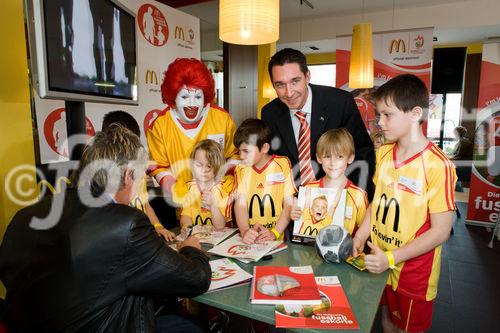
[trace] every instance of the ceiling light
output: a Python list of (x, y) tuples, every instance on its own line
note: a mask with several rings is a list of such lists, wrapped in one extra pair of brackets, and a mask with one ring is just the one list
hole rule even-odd
[(353, 89), (364, 88), (372, 88), (374, 79), (373, 60), (372, 29), (371, 23), (362, 23), (360, 24), (354, 25), (353, 29), (349, 73), (349, 88)]
[(220, 0), (219, 7), (219, 37), (222, 41), (233, 44), (246, 45), (254, 45), (267, 44), (275, 42), (279, 39), (279, 0)]

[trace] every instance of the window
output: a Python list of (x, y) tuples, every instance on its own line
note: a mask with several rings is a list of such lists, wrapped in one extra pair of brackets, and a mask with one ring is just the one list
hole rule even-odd
[(308, 65), (309, 70), (311, 74), (311, 78), (310, 83), (315, 84), (335, 87), (336, 71), (336, 64), (325, 64), (323, 65)]
[[(430, 99), (427, 134), (428, 138), (439, 145), (441, 131), (443, 131), (443, 137), (442, 148), (444, 152), (451, 153), (456, 143), (456, 140), (453, 131), (455, 127), (459, 126), (460, 120), (461, 102), (462, 94), (458, 93), (448, 93), (446, 94), (431, 94)], [(442, 129), (443, 103), (443, 98), (445, 98), (444, 125)]]

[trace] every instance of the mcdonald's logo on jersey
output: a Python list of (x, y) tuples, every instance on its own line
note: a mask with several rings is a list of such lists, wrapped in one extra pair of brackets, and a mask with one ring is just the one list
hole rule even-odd
[(397, 52), (406, 53), (406, 45), (404, 40), (400, 39), (395, 39), (391, 41), (389, 48), (389, 53)]
[(195, 225), (212, 225), (212, 221), (211, 217), (206, 217), (208, 218), (204, 219), (199, 215), (197, 215), (195, 219)]
[(385, 193), (383, 193), (380, 198), (379, 204), (376, 211), (376, 219), (378, 222), (379, 218), (380, 209), (383, 208), (382, 218), (381, 222), (384, 226), (386, 223), (387, 216), (392, 204), (394, 204), (394, 213), (393, 230), (394, 232), (398, 232), (400, 210), (398, 201), (394, 198), (387, 200), (387, 197)]
[(177, 26), (176, 25), (174, 32), (174, 37), (175, 39), (179, 39), (183, 41), (185, 41), (185, 35), (184, 28)]
[(311, 226), (307, 226), (304, 231), (303, 234), (304, 235), (313, 236), (317, 236), (318, 234), (318, 229)]
[(145, 83), (148, 84), (153, 84), (158, 85), (158, 77), (156, 71), (147, 69), (145, 73)]
[(266, 199), (268, 198), (269, 200), (270, 205), (271, 209), (271, 216), (275, 218), (276, 214), (274, 202), (270, 194), (265, 194), (262, 199), (260, 198), (258, 194), (254, 194), (251, 199), (249, 205), (248, 209), (249, 211), (249, 218), (251, 219), (253, 216), (253, 207), (254, 199), (257, 199), (257, 201), (259, 205), (259, 212), (261, 217), (264, 217), (264, 211)]

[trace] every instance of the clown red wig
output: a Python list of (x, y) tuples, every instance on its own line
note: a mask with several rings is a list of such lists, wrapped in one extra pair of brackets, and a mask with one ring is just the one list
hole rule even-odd
[(212, 75), (205, 65), (199, 60), (192, 58), (178, 58), (170, 64), (165, 72), (161, 88), (162, 98), (163, 102), (171, 107), (175, 106), (175, 99), (181, 88), (185, 85), (189, 88), (195, 87), (201, 89), (204, 94), (204, 105), (205, 105), (213, 100), (215, 95), (215, 84)]

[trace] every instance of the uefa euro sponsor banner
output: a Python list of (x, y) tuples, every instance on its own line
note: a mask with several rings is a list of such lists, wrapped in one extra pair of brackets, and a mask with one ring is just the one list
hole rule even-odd
[[(422, 28), (420, 29), (403, 30), (373, 33), (373, 40), (374, 64), (374, 87), (371, 89), (357, 89), (352, 92), (363, 120), (369, 132), (373, 132), (376, 128), (375, 112), (373, 106), (364, 96), (390, 79), (400, 74), (407, 73), (413, 74), (421, 78), (429, 90), (430, 88), (430, 81), (432, 50), (433, 40), (432, 42), (433, 28)], [(349, 77), (349, 66), (351, 42), (351, 36), (339, 36), (336, 40), (336, 86), (346, 90), (352, 90), (348, 88)]]
[(497, 220), (500, 209), (500, 42), (483, 44), (482, 60), (476, 124), (474, 149), (467, 218), (467, 223), (472, 224), (490, 226)]
[[(165, 108), (161, 98), (160, 87), (163, 77), (163, 73), (171, 62), (179, 57), (200, 58), (200, 27), (199, 19), (155, 1), (135, 0), (121, 0), (120, 2), (136, 16), (137, 68), (138, 93), (139, 105), (126, 105), (91, 103), (85, 103), (85, 107), (87, 119), (87, 133), (90, 137), (97, 131), (101, 129), (102, 119), (107, 112), (115, 110), (123, 110), (132, 114), (140, 125), (142, 142), (146, 145), (145, 130), (162, 113)], [(36, 93), (34, 99), (39, 141), (40, 159), (41, 164), (59, 161), (68, 160), (66, 122), (63, 101), (43, 99), (39, 98)]]

